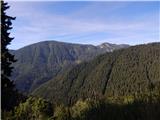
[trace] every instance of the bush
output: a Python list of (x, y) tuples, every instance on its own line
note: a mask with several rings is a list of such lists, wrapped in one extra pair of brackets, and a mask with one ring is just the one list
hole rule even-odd
[(21, 103), (20, 103), (18, 107), (15, 108), (14, 113), (14, 118), (17, 120), (43, 120), (47, 119), (51, 116), (53, 115), (53, 111), (52, 106), (49, 102), (46, 101), (41, 98), (38, 98), (30, 97), (25, 101), (27, 102)]
[(70, 111), (69, 107), (65, 107), (64, 105), (59, 105), (61, 106), (56, 107), (54, 115), (54, 120), (71, 120)]

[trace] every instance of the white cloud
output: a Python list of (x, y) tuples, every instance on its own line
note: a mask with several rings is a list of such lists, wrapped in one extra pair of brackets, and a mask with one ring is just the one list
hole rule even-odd
[[(149, 16), (146, 16), (133, 22), (134, 21), (104, 21), (93, 19), (95, 20), (87, 19), (80, 19), (76, 14), (74, 18), (73, 16), (74, 14), (67, 16), (57, 15), (53, 13), (48, 13), (44, 10), (41, 9), (31, 2), (12, 2), (10, 3), (11, 7), (9, 14), (10, 14), (17, 17), (16, 25), (14, 27), (14, 32), (13, 36), (17, 37), (16, 38), (13, 42), (12, 46), (17, 46), (17, 42), (20, 46), (22, 46), (33, 43), (43, 40), (50, 39), (56, 39), (54, 38), (60, 39), (66, 37), (76, 37), (96, 32), (100, 32), (113, 34), (113, 38), (109, 38), (108, 41), (112, 41), (114, 42), (118, 41), (123, 40), (127, 41), (127, 39), (135, 39), (136, 37), (143, 38), (145, 35), (141, 32), (151, 33), (155, 31), (156, 32), (158, 28), (157, 26), (158, 22), (157, 21), (159, 20), (155, 20), (155, 22), (151, 22), (146, 19), (152, 19), (150, 18), (146, 18)], [(123, 6), (119, 7), (116, 7), (112, 9), (109, 9), (109, 11), (123, 7)], [(118, 38), (114, 37), (114, 35), (119, 36)]]

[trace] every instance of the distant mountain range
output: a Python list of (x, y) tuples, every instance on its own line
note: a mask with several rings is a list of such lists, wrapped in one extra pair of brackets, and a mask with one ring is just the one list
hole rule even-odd
[[(110, 98), (114, 97), (116, 98), (120, 98), (125, 96), (125, 98), (130, 99), (130, 97), (137, 96), (149, 95), (153, 97), (156, 95), (160, 94), (160, 43), (153, 43), (153, 44), (133, 46), (126, 49), (118, 50), (110, 53), (106, 53), (102, 55), (100, 55), (94, 59), (88, 62), (84, 62), (78, 65), (67, 71), (63, 74), (60, 74), (56, 77), (42, 85), (38, 88), (31, 94), (42, 97), (50, 100), (55, 102), (68, 104), (73, 103), (79, 99), (84, 98), (89, 98), (105, 96)], [(39, 71), (39, 75), (41, 74)], [(108, 48), (108, 43), (107, 46)]]
[(108, 43), (106, 41), (105, 43), (101, 43), (103, 44), (96, 46), (99, 47), (102, 49), (108, 50), (107, 51), (107, 52), (111, 52), (117, 49), (126, 48), (130, 46), (127, 44), (120, 44), (120, 45)]
[(15, 83), (17, 88), (21, 91), (26, 93), (30, 93), (41, 85), (48, 81), (52, 79), (53, 80), (57, 75), (61, 75), (70, 69), (74, 66), (81, 63), (85, 61), (88, 61), (92, 59), (96, 56), (102, 54), (106, 52), (111, 52), (118, 49), (125, 48), (129, 47), (129, 45), (119, 45), (107, 43), (103, 43), (103, 44), (97, 46), (76, 44), (66, 43), (54, 41), (44, 41), (46, 42), (41, 42), (30, 45), (17, 50), (13, 50), (11, 51), (15, 56), (18, 61), (13, 65), (14, 67), (13, 73), (12, 75), (12, 79)]

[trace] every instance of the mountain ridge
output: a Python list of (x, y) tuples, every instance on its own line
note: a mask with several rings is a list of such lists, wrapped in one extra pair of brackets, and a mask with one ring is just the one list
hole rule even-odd
[(159, 88), (160, 86), (160, 43), (153, 43), (151, 44), (134, 46), (129, 48), (115, 51), (111, 53), (106, 53), (97, 57), (89, 62), (84, 62), (74, 67), (63, 75), (60, 75), (42, 85), (31, 93), (36, 96), (39, 96), (52, 101), (61, 102), (67, 104), (73, 103), (79, 99), (83, 98), (101, 96), (113, 97), (132, 96), (140, 96), (144, 94), (150, 94), (150, 92), (153, 94), (160, 94)]
[[(61, 73), (66, 70), (72, 68), (73, 65), (79, 64), (84, 61), (87, 61), (92, 59), (96, 56), (100, 54), (102, 54), (109, 51), (107, 47), (102, 49), (96, 46), (92, 45), (85, 45), (69, 43), (54, 41), (42, 41), (44, 42), (40, 42), (29, 45), (17, 50), (11, 51), (15, 56), (18, 61), (13, 65), (16, 68), (13, 70), (13, 74), (12, 78), (14, 81), (18, 89), (23, 92), (27, 92), (27, 93), (33, 90), (39, 86), (40, 85), (53, 78), (58, 74)], [(117, 46), (113, 49), (120, 49), (117, 44)]]
[(119, 46), (124, 46), (124, 48), (127, 47), (132, 46), (128, 44), (118, 44), (107, 42), (103, 42), (97, 45), (89, 44), (75, 43), (61, 41), (53, 40), (44, 40), (46, 41), (42, 41), (30, 44), (17, 49), (10, 49), (11, 51), (15, 51), (28, 47), (34, 45), (32, 46), (39, 44), (53, 43), (65, 44), (74, 45), (85, 45), (83, 46), (87, 45), (85, 46), (91, 46), (98, 47), (102, 45), (108, 44), (108, 46), (113, 46), (113, 45), (118, 47)]

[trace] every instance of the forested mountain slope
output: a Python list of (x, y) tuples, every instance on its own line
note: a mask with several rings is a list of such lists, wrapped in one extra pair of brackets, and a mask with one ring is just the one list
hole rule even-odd
[(104, 44), (107, 45), (102, 48), (100, 46), (86, 45), (75, 44), (59, 42), (55, 41), (44, 41), (46, 42), (41, 42), (27, 46), (18, 50), (11, 51), (15, 56), (18, 61), (14, 64), (14, 68), (12, 76), (12, 78), (15, 82), (16, 86), (19, 90), (23, 92), (27, 92), (27, 93), (33, 90), (38, 87), (42, 84), (58, 75), (69, 69), (73, 66), (82, 62), (83, 61), (87, 61), (100, 54), (117, 49), (128, 47), (128, 45), (118, 45), (106, 43)]
[(41, 86), (33, 92), (33, 95), (43, 97), (55, 102), (64, 103), (72, 103), (80, 98), (107, 96), (109, 97), (138, 96), (146, 94), (160, 94), (160, 43), (153, 43), (151, 44), (134, 46), (126, 49), (119, 50), (109, 53), (104, 54), (97, 57), (93, 60), (89, 62), (85, 62), (78, 65), (64, 74), (63, 75), (59, 75), (54, 79), (49, 81)]

